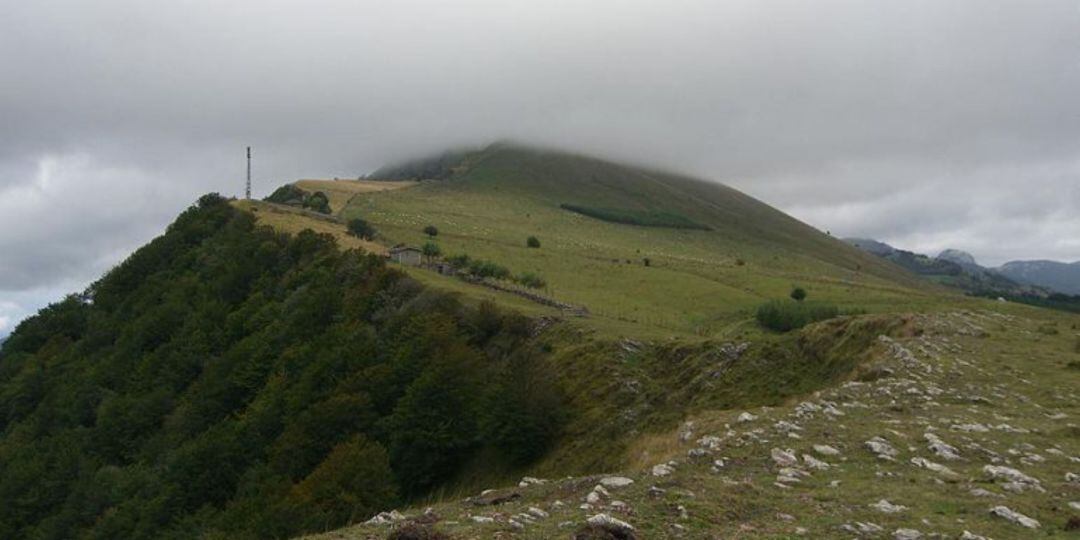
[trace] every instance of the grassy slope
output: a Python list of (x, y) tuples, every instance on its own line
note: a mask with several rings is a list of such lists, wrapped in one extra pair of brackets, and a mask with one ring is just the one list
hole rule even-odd
[[(437, 241), (446, 255), (461, 253), (498, 262), (515, 272), (534, 271), (548, 280), (549, 292), (558, 299), (588, 307), (594, 316), (588, 323), (605, 333), (638, 337), (721, 336), (737, 328), (763, 300), (786, 296), (794, 284), (808, 288), (813, 299), (837, 302), (841, 307), (883, 311), (920, 308), (939, 302), (941, 293), (899, 268), (822, 233), (762, 203), (722, 185), (628, 167), (579, 156), (496, 145), (471, 155), (451, 179), (425, 182), (411, 189), (367, 194), (353, 198), (341, 214), (345, 217), (361, 216), (375, 224), (387, 243), (420, 244), (427, 240), (420, 230), (429, 223), (440, 229)], [(713, 231), (681, 230), (607, 223), (558, 208), (563, 203), (634, 210), (671, 212), (712, 227)], [(532, 234), (540, 238), (542, 249), (526, 249), (524, 240)]]
[[(495, 506), (475, 506), (459, 501), (435, 504), (436, 527), (459, 539), (505, 537), (532, 539), (568, 537), (587, 517), (603, 512), (633, 524), (644, 538), (854, 538), (840, 528), (860, 522), (881, 526), (881, 532), (863, 537), (891, 538), (894, 530), (905, 527), (956, 539), (966, 530), (991, 538), (1076, 538), (1065, 528), (1070, 518), (1080, 517), (1078, 486), (1065, 478), (1080, 464), (1080, 394), (1079, 318), (1065, 314), (1001, 305), (998, 311), (965, 311), (906, 317), (904, 327), (891, 329), (897, 343), (913, 355), (914, 363), (883, 344), (875, 345), (875, 365), (893, 370), (893, 375), (867, 383), (843, 385), (803, 398), (820, 407), (832, 404), (843, 416), (797, 407), (795, 401), (775, 407), (749, 409), (758, 417), (750, 422), (736, 421), (740, 410), (704, 411), (692, 416), (694, 423), (643, 439), (635, 449), (640, 459), (621, 473), (636, 481), (594, 504), (579, 507), (602, 476), (569, 478), (517, 489), (522, 499)], [(983, 469), (988, 465), (1012, 467), (1039, 480), (1043, 491), (1010, 492)], [(806, 476), (784, 488), (776, 483), (781, 467), (770, 458), (772, 448), (793, 449)], [(1042, 522), (1035, 532), (990, 515), (990, 508), (1001, 504)], [(385, 539), (389, 525), (347, 528), (318, 538)], [(876, 458), (863, 443), (873, 437), (885, 437), (899, 452), (893, 461)], [(925, 433), (933, 433), (959, 450), (959, 460), (947, 460), (930, 450)], [(907, 509), (888, 515), (867, 505), (884, 498)], [(916, 457), (947, 466), (953, 474), (930, 471), (911, 461)], [(803, 453), (832, 464), (828, 470), (815, 470), (805, 465)], [(664, 477), (651, 474), (652, 465), (671, 461), (675, 472)], [(814, 444), (828, 444), (840, 450), (838, 457), (815, 453)], [(532, 507), (551, 514), (547, 517), (520, 517)], [(962, 425), (987, 425), (988, 431), (964, 431)], [(780, 420), (798, 426), (790, 436)], [(404, 509), (407, 516), (416, 517), (423, 508)], [(473, 522), (474, 515), (493, 519), (488, 523)], [(973, 489), (989, 490), (990, 496), (974, 494)], [(525, 526), (516, 532), (511, 519)], [(713, 467), (716, 459), (724, 459), (723, 467)], [(663, 490), (650, 495), (652, 485)], [(701, 457), (689, 453), (703, 448)]]
[[(778, 336), (762, 333), (751, 321), (752, 310), (765, 299), (785, 296), (793, 285), (806, 286), (812, 298), (876, 312), (932, 312), (960, 308), (980, 308), (1038, 318), (1048, 316), (1040, 310), (961, 297), (924, 284), (899, 268), (860, 252), (733, 190), (684, 178), (637, 170), (580, 157), (501, 147), (471, 155), (450, 179), (422, 182), (408, 189), (352, 196), (338, 217), (362, 216), (378, 227), (383, 245), (401, 242), (418, 245), (427, 240), (420, 230), (429, 223), (441, 229), (437, 240), (446, 254), (464, 253), (504, 264), (516, 272), (533, 271), (545, 276), (556, 298), (588, 307), (594, 315), (554, 326), (533, 344), (549, 352), (550, 369), (568, 396), (573, 415), (562, 442), (528, 473), (555, 477), (609, 470), (634, 470), (687, 451), (670, 431), (688, 414), (715, 430), (741, 407), (777, 406), (848, 379), (859, 363), (866, 338), (882, 330), (872, 324), (849, 336), (826, 325), (808, 335)], [(707, 469), (692, 468), (674, 483), (707, 495), (693, 504), (695, 518), (685, 525), (700, 532), (724, 529), (736, 534), (744, 522), (758, 528), (745, 536), (788, 537), (792, 528), (775, 524), (775, 512), (801, 513), (807, 494), (779, 500), (764, 480), (775, 474), (755, 446), (731, 454), (748, 465), (733, 488), (728, 477), (707, 477)], [(713, 227), (714, 231), (690, 231), (606, 223), (560, 209), (562, 203), (676, 213)], [(551, 309), (419, 269), (407, 270), (425, 284), (459, 292), (468, 300), (490, 299), (533, 316), (556, 314)], [(643, 489), (627, 494), (636, 513), (624, 517), (647, 529), (649, 538), (669, 536), (671, 500), (645, 501)], [(531, 492), (526, 499), (577, 523), (586, 514), (575, 509), (591, 482)], [(472, 472), (434, 500), (450, 500), (484, 487), (506, 485), (515, 472), (480, 459)], [(859, 507), (850, 497), (830, 502), (828, 493), (813, 494), (825, 499), (814, 506), (809, 523), (819, 536), (829, 536), (837, 510), (861, 518)], [(463, 537), (487, 537), (507, 527), (506, 508), (498, 508), (495, 526), (450, 526)], [(847, 445), (856, 449), (865, 433), (882, 429), (878, 409), (858, 415), (859, 423)], [(714, 367), (723, 363), (722, 346), (733, 341), (753, 344), (732, 368), (717, 376)], [(856, 469), (846, 482), (859, 486), (852, 497), (865, 498), (876, 482)], [(977, 352), (1007, 363), (1006, 343), (984, 342)], [(558, 520), (552, 519), (524, 536), (544, 538), (556, 534)], [(438, 510), (455, 521), (467, 507), (446, 502)], [(348, 537), (382, 537), (386, 530), (362, 528), (344, 533)], [(542, 249), (527, 249), (523, 243), (530, 234), (541, 238)], [(646, 342), (640, 349), (614, 339), (627, 336)], [(815, 436), (834, 430), (826, 421)], [(556, 497), (567, 502), (565, 507), (552, 506)], [(649, 268), (640, 263), (644, 256), (653, 260)], [(813, 350), (817, 339), (824, 343), (822, 351)]]

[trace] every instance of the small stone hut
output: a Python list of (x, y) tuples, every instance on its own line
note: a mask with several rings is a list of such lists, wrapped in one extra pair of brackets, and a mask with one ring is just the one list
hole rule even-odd
[(420, 249), (414, 247), (401, 245), (390, 248), (387, 255), (390, 260), (404, 265), (415, 266), (419, 266), (422, 262), (422, 253)]

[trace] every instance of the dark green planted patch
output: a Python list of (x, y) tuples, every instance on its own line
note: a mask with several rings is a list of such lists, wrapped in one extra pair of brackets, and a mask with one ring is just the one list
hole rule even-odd
[(762, 326), (776, 331), (785, 332), (803, 327), (811, 323), (837, 317), (840, 313), (838, 308), (834, 305), (811, 302), (805, 302), (782, 300), (772, 300), (758, 307), (756, 318)]
[(568, 204), (561, 204), (560, 207), (566, 210), (604, 221), (616, 223), (650, 227), (660, 227), (697, 230), (712, 230), (708, 226), (697, 223), (684, 216), (662, 211), (640, 211), (624, 209), (602, 208)]

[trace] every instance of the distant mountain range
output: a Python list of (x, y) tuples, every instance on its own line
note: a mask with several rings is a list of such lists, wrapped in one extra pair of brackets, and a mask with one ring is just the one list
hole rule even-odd
[(1080, 295), (1080, 261), (1068, 263), (1046, 260), (1034, 260), (1032, 261), (1011, 261), (993, 270), (1018, 282), (1046, 287), (1065, 294)]
[(885, 258), (915, 273), (946, 285), (979, 294), (999, 293), (1003, 294), (1048, 296), (1054, 293), (1070, 295), (1080, 295), (1080, 262), (1068, 263), (1045, 260), (1023, 261), (1011, 261), (999, 267), (985, 267), (979, 264), (971, 254), (957, 249), (946, 249), (935, 257), (898, 249), (881, 241), (859, 238), (848, 238), (846, 242), (863, 250)]

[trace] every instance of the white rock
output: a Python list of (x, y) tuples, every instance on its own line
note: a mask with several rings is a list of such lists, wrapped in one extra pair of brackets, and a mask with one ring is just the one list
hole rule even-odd
[(1080, 510), (1080, 501), (1072, 501), (1068, 503), (1069, 507), (1075, 510)]
[(972, 488), (969, 493), (973, 496), (980, 497), (1002, 497), (1002, 495), (992, 492), (982, 488)]
[(651, 471), (652, 475), (660, 477), (671, 475), (675, 471), (670, 465), (666, 464), (658, 464), (653, 467)]
[(532, 477), (523, 477), (519, 483), (519, 487), (527, 487), (531, 485), (539, 485), (544, 484), (547, 482), (546, 480)]
[(950, 445), (932, 433), (925, 433), (924, 438), (928, 443), (928, 449), (943, 459), (952, 460), (956, 460), (960, 459), (960, 454), (958, 449)]
[(959, 540), (989, 540), (988, 538), (983, 536), (972, 533), (969, 531), (965, 530), (961, 536), (960, 536)]
[(748, 412), (743, 412), (737, 416), (737, 422), (744, 423), (754, 421), (758, 417)]
[(1005, 506), (997, 506), (990, 509), (990, 514), (1004, 519), (1027, 528), (1034, 529), (1040, 527), (1040, 523), (1034, 519), (1014, 511)]
[(852, 524), (845, 523), (839, 527), (843, 530), (852, 533), (864, 535), (871, 535), (882, 532), (883, 528), (879, 525), (869, 522), (856, 522)]
[(809, 476), (809, 474), (799, 469), (788, 467), (784, 467), (779, 470), (776, 479), (778, 483), (782, 484), (797, 483), (801, 482), (801, 477)]
[(1004, 479), (1013, 482), (1023, 484), (1039, 485), (1040, 481), (1018, 470), (1004, 466), (987, 465), (983, 467), (983, 471), (988, 474), (993, 478), (998, 479)]
[(1076, 484), (1080, 484), (1080, 475), (1071, 472), (1067, 472), (1064, 478), (1067, 483)]
[(712, 450), (716, 450), (720, 449), (722, 442), (722, 438), (715, 436), (706, 436), (698, 439), (697, 444), (702, 447)]
[(494, 518), (486, 516), (472, 516), (471, 518), (473, 522), (480, 523), (492, 523), (495, 521)]
[(899, 528), (894, 531), (893, 536), (894, 540), (917, 540), (922, 538), (923, 534), (918, 530), (906, 528)]
[(798, 464), (798, 459), (791, 449), (784, 450), (777, 448), (773, 448), (771, 451), (771, 457), (776, 464), (785, 467), (790, 467)]
[(589, 524), (605, 528), (613, 529), (625, 532), (630, 532), (636, 529), (628, 523), (612, 517), (606, 514), (602, 513), (592, 516), (586, 520)]
[(801, 431), (802, 427), (797, 424), (792, 423), (787, 421), (782, 420), (775, 423), (774, 426), (778, 431), (785, 432)]
[(382, 512), (373, 517), (365, 522), (365, 524), (372, 525), (379, 525), (391, 523), (403, 520), (407, 517), (396, 510), (393, 510), (389, 512)]
[(634, 483), (634, 480), (626, 477), (616, 476), (611, 477), (605, 477), (600, 480), (600, 484), (606, 488), (616, 489), (628, 486)]
[(823, 461), (819, 460), (808, 454), (803, 454), (802, 458), (805, 463), (809, 468), (817, 470), (826, 470), (830, 468), (830, 464)]
[(831, 446), (827, 445), (822, 445), (815, 444), (813, 447), (814, 451), (821, 455), (830, 456), (835, 456), (840, 454), (839, 450)]
[(537, 507), (531, 507), (527, 510), (529, 514), (537, 518), (542, 519), (548, 518), (550, 515), (549, 513)]
[(867, 505), (881, 512), (891, 514), (901, 512), (907, 510), (906, 506), (892, 504), (887, 499), (882, 499), (877, 502), (869, 505)]
[(872, 452), (883, 458), (888, 458), (890, 459), (896, 456), (898, 452), (888, 441), (880, 437), (874, 437), (863, 444)]
[(946, 466), (930, 461), (920, 457), (915, 457), (909, 461), (914, 465), (923, 468), (942, 474), (949, 476), (954, 476), (957, 474)]

